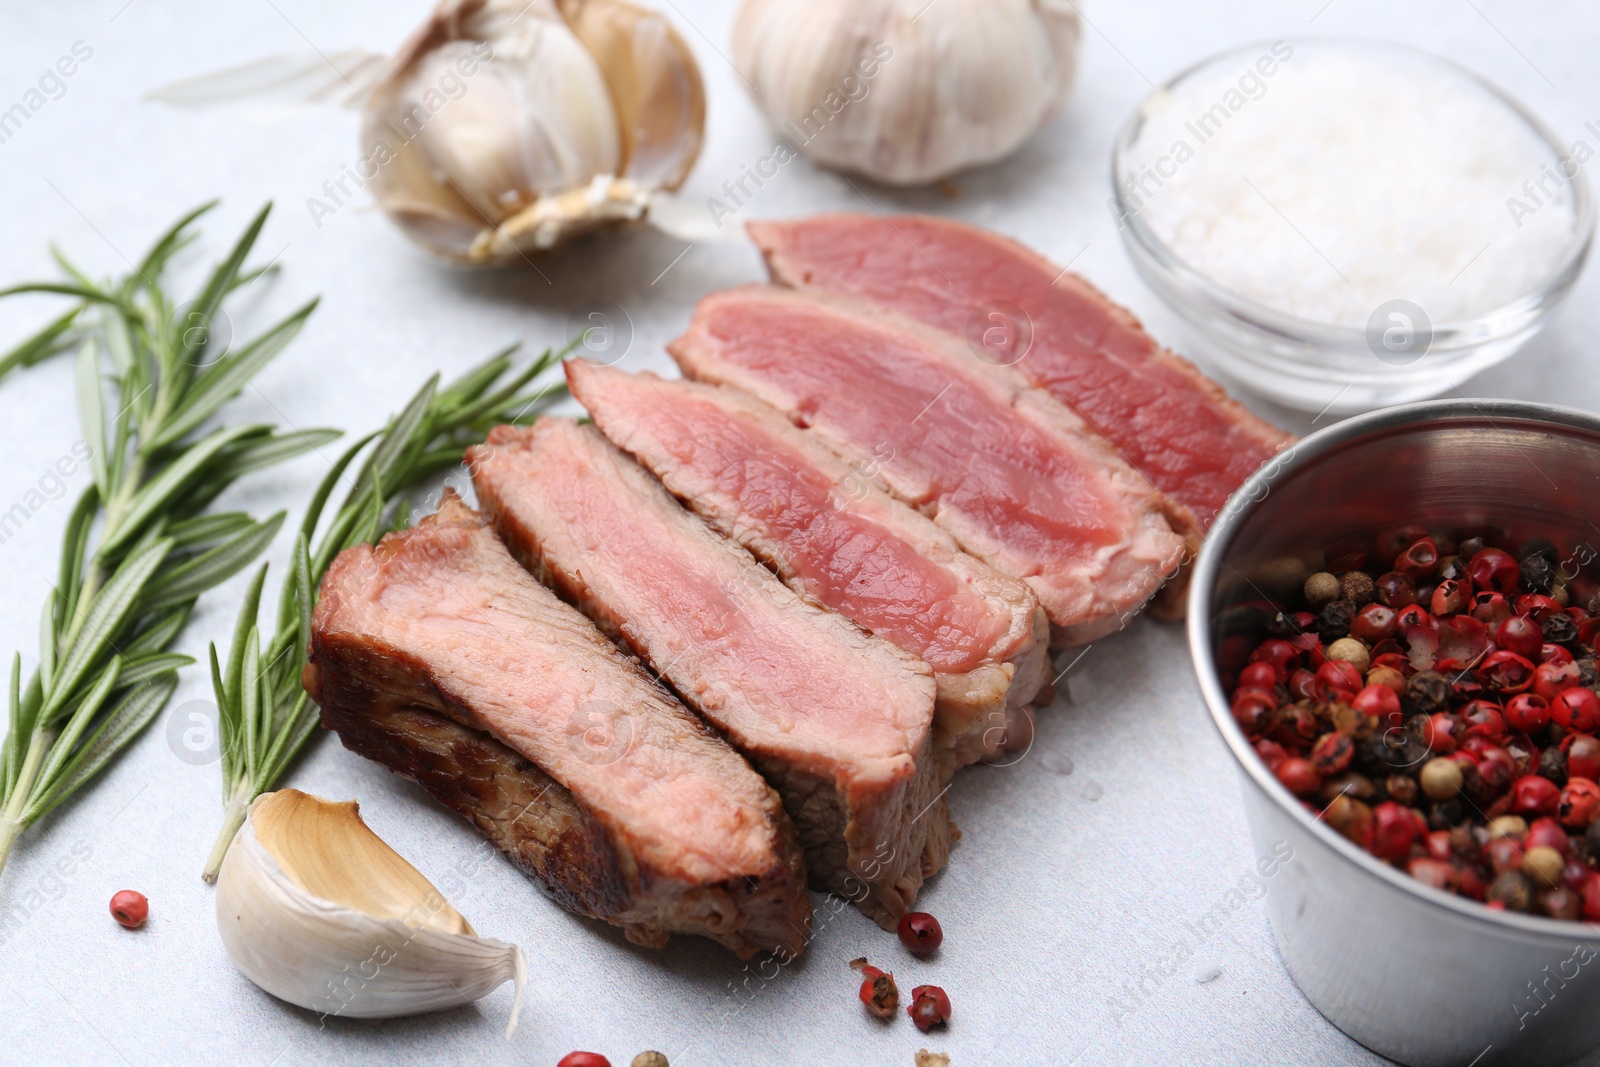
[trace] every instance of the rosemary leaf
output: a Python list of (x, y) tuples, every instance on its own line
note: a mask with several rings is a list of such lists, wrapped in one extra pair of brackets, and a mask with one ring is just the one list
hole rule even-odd
[(0, 358), (0, 376), (72, 348), (80, 422), (94, 484), (82, 492), (65, 526), (56, 587), (41, 610), (39, 662), (25, 682), (21, 654), (13, 656), (4, 743), (0, 743), (0, 870), (21, 833), (91, 781), (160, 713), (178, 685), (178, 671), (193, 661), (171, 650), (201, 594), (254, 562), (286, 519), (282, 512), (260, 522), (243, 513), (205, 514), (206, 507), (240, 476), (329, 443), (337, 435), (320, 429), (282, 435), (265, 426), (208, 428), (223, 407), (297, 333), (310, 309), (303, 307), (233, 352), (207, 353), (206, 329), (227, 297), (265, 271), (243, 269), (268, 213), (258, 213), (180, 320), (161, 276), (174, 255), (197, 239), (193, 224), (211, 205), (189, 212), (157, 240), (135, 271), (122, 278), (99, 284), (57, 252), (66, 281), (27, 283), (0, 291), (72, 297), (72, 308)]

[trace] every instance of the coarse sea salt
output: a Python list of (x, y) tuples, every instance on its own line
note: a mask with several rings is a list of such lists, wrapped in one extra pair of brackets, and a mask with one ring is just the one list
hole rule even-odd
[(1251, 301), (1315, 322), (1364, 328), (1376, 307), (1400, 298), (1419, 304), (1435, 327), (1477, 317), (1535, 290), (1551, 277), (1571, 241), (1576, 212), (1568, 176), (1584, 159), (1559, 157), (1519, 114), (1466, 74), (1401, 49), (1364, 51), (1279, 41), (1235, 70), (1205, 70), (1148, 101), (1123, 181), (1126, 203), (1181, 260), (1214, 283)]

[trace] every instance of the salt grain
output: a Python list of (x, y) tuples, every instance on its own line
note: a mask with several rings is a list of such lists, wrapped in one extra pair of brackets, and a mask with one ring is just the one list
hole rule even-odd
[(1570, 241), (1575, 212), (1567, 176), (1583, 159), (1562, 160), (1503, 102), (1462, 74), (1399, 50), (1364, 53), (1339, 47), (1278, 43), (1255, 64), (1241, 57), (1238, 70), (1220, 67), (1196, 75), (1149, 102), (1123, 190), (1127, 202), (1180, 259), (1226, 290), (1304, 319), (1362, 328), (1378, 305), (1397, 298), (1417, 302), (1436, 326), (1476, 317), (1535, 290), (1551, 276)]

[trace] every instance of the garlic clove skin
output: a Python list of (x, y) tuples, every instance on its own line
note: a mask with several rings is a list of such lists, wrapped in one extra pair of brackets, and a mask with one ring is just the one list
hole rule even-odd
[(685, 181), (702, 147), (706, 105), (703, 84), (692, 52), (662, 15), (623, 0), (557, 0), (570, 28), (597, 62), (607, 82), (616, 111), (624, 161), (617, 173), (648, 189), (675, 190)]
[(1078, 14), (1068, 0), (836, 0), (745, 0), (735, 21), (733, 63), (750, 80), (757, 103), (790, 143), (818, 163), (895, 185), (923, 184), (1009, 156), (1064, 104), (1074, 80), (1080, 28)]
[(652, 192), (682, 183), (698, 154), (704, 127), (704, 90), (692, 54), (660, 15), (622, 0), (443, 0), (430, 19), (398, 53), (364, 109), (362, 129), (363, 172), (378, 203), (414, 240), (447, 257), (477, 263), (508, 263), (555, 246), (576, 234), (642, 218)]
[(477, 1000), (510, 979), (517, 989), (507, 1033), (514, 1033), (526, 979), (526, 963), (519, 947), (476, 936), (465, 919), (449, 905), (427, 879), (364, 824), (354, 802), (337, 804), (292, 789), (259, 796), (225, 859), (218, 878), (216, 904), (219, 933), (232, 961), (251, 981), (278, 998), (319, 1013), (357, 1018), (384, 1018), (442, 1010)]

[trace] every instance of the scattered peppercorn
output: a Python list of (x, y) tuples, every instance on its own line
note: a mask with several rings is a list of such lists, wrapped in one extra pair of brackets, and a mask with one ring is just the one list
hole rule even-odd
[(864, 976), (859, 991), (860, 999), (870, 1013), (880, 1019), (887, 1019), (892, 1017), (899, 1004), (899, 994), (892, 973), (886, 973), (875, 967), (867, 965), (859, 968)]
[[(1235, 721), (1275, 778), (1333, 831), (1425, 884), (1509, 911), (1600, 923), (1600, 591), (1600, 562), (1568, 574), (1557, 561), (1577, 558), (1542, 539), (1530, 539), (1512, 552), (1502, 531), (1448, 538), (1409, 524), (1366, 543), (1349, 542), (1325, 548), (1328, 569), (1303, 577), (1294, 603), (1248, 602), (1229, 609), (1226, 677)], [(919, 986), (907, 1010), (916, 1018)]]
[(122, 890), (113, 895), (110, 902), (110, 913), (117, 923), (129, 929), (137, 929), (146, 922), (148, 915), (148, 901), (144, 894), (133, 890)]
[(926, 985), (915, 987), (912, 992), (913, 1002), (906, 1010), (919, 1030), (926, 1032), (935, 1025), (945, 1025), (951, 1016), (951, 1005), (948, 997), (942, 987)]
[(583, 1051), (574, 1051), (563, 1057), (558, 1063), (557, 1067), (611, 1067), (609, 1059), (602, 1055), (596, 1053)]
[(932, 953), (940, 947), (943, 938), (942, 929), (937, 919), (930, 914), (922, 912), (909, 912), (900, 919), (897, 930), (899, 938), (908, 950), (919, 955)]
[(650, 1050), (635, 1056), (631, 1063), (631, 1067), (670, 1067), (668, 1059), (662, 1052)]

